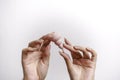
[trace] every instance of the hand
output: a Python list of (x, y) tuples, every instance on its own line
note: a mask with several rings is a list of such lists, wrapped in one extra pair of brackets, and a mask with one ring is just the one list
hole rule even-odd
[(44, 80), (47, 74), (48, 69), (49, 65), (50, 51), (50, 41), (39, 39), (41, 40), (38, 40), (30, 42), (28, 48), (23, 49), (22, 54), (22, 63), (24, 76), (24, 80)]
[(42, 39), (45, 40), (53, 41), (58, 47), (62, 49), (63, 48), (63, 44), (61, 40), (62, 40), (62, 39), (61, 35), (55, 32), (51, 32), (53, 33), (49, 33), (43, 36)]
[[(72, 60), (70, 59), (69, 55), (68, 55), (64, 52), (60, 52), (61, 55), (64, 59), (66, 63), (67, 67), (70, 77), (71, 80), (94, 80), (95, 71), (96, 63), (97, 56), (95, 51), (93, 49), (89, 48), (85, 48), (78, 46), (72, 46), (72, 45), (66, 38), (65, 40), (65, 44), (63, 45), (64, 47), (65, 48), (71, 52)], [(83, 54), (83, 55), (80, 53), (81, 51)]]

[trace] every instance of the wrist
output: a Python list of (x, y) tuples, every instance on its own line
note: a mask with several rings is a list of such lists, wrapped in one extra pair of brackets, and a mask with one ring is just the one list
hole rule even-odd
[(23, 80), (40, 80), (38, 75), (32, 72), (24, 72), (24, 76)]
[(40, 77), (30, 76), (24, 76), (23, 80), (42, 80), (38, 78)]
[(39, 77), (31, 76), (24, 76), (23, 80), (40, 80)]
[(24, 67), (23, 70), (24, 77), (23, 80), (40, 80), (36, 70), (35, 68)]
[(93, 73), (91, 72), (92, 73), (87, 73), (82, 75), (80, 79), (81, 80), (94, 80), (94, 75), (95, 77), (94, 71)]

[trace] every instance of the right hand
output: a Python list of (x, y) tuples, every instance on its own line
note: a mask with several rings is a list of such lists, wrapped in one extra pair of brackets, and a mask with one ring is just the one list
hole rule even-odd
[[(65, 54), (67, 53), (61, 52), (60, 53), (61, 55), (64, 59), (66, 63), (67, 67), (70, 77), (71, 80), (94, 80), (95, 71), (96, 63), (97, 56), (95, 51), (93, 49), (89, 48), (85, 48), (78, 46), (72, 46), (72, 45), (66, 38), (65, 40), (65, 44), (63, 45), (65, 49), (69, 50), (71, 52), (72, 60), (70, 59), (69, 55)], [(79, 53), (82, 52), (83, 54), (83, 56)], [(91, 55), (91, 58), (90, 55), (88, 53), (92, 54)]]
[(41, 38), (40, 40), (36, 40), (29, 43), (28, 48), (23, 49), (22, 54), (22, 63), (24, 76), (24, 80), (44, 80), (47, 74), (49, 65), (50, 51), (50, 41), (43, 41)]

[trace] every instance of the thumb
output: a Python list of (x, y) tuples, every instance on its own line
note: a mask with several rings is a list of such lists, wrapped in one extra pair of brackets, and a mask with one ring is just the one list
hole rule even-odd
[(68, 68), (70, 68), (72, 66), (72, 62), (69, 55), (61, 51), (59, 51), (60, 54), (64, 59)]

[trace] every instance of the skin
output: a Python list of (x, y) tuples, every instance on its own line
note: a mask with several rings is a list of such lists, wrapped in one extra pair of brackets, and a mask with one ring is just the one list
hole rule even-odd
[(52, 41), (61, 48), (61, 42), (59, 41), (61, 38), (62, 37), (58, 34), (54, 32), (47, 34), (42, 37), (38, 40), (33, 41), (29, 43), (28, 48), (23, 49), (22, 52), (22, 63), (24, 76), (24, 80), (45, 80), (45, 78), (47, 74), (49, 65), (50, 51), (50, 42)]
[(50, 51), (50, 41), (43, 41), (41, 38), (40, 40), (36, 40), (29, 43), (28, 48), (23, 49), (22, 52), (22, 64), (23, 68), (24, 78), (23, 80), (45, 80), (45, 78), (47, 74), (49, 65)]
[[(97, 56), (96, 52), (92, 49), (90, 48), (86, 48), (78, 46), (72, 46), (72, 45), (66, 38), (65, 40), (65, 44), (63, 45), (65, 49), (69, 50), (71, 52), (72, 60), (70, 59), (69, 55), (68, 55), (64, 52), (60, 52), (60, 54), (64, 59), (66, 63), (69, 74), (71, 80), (94, 80), (95, 72), (96, 62)], [(80, 53), (81, 51), (83, 54), (83, 55)], [(91, 54), (91, 58), (90, 56)]]
[(63, 48), (63, 44), (61, 40), (62, 39), (61, 35), (57, 34), (59, 33), (53, 32), (48, 34), (47, 34), (42, 37), (42, 39), (47, 40), (49, 40), (55, 43), (58, 47), (62, 49)]
[[(23, 49), (22, 52), (22, 63), (24, 76), (24, 80), (45, 80), (45, 78), (47, 74), (49, 65), (50, 53), (50, 42), (53, 41), (56, 45), (60, 46), (62, 44), (57, 43), (60, 38), (62, 38), (55, 33), (51, 33), (44, 36), (38, 40), (33, 41), (29, 43), (28, 48)], [(67, 67), (70, 77), (71, 80), (94, 80), (95, 71), (96, 63), (97, 56), (95, 51), (93, 49), (89, 48), (85, 48), (78, 46), (73, 46), (66, 38), (65, 40), (65, 45), (64, 43), (63, 47), (71, 52), (72, 60), (70, 59), (69, 55), (68, 55), (64, 52), (60, 52), (60, 54), (64, 59), (66, 63)], [(82, 52), (83, 54), (83, 55), (80, 53), (78, 52)], [(88, 54), (89, 52), (91, 55), (91, 56)]]

